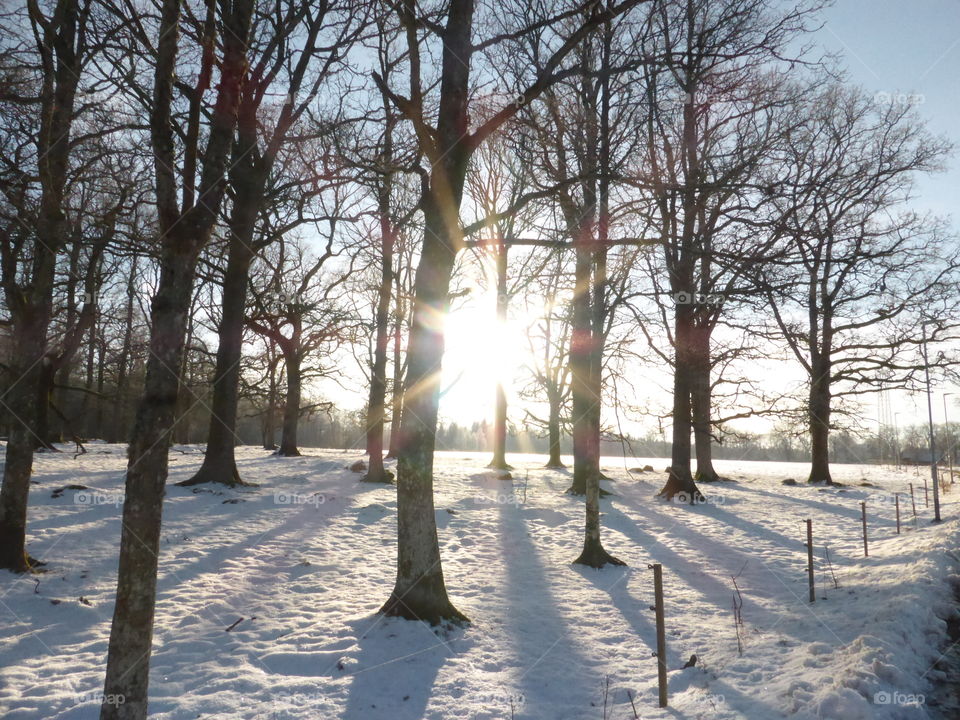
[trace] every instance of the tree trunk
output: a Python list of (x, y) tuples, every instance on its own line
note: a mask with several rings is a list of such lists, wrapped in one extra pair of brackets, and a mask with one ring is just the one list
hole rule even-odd
[(53, 401), (56, 369), (52, 357), (48, 356), (41, 366), (38, 381), (38, 394), (35, 424), (33, 428), (35, 446), (36, 450), (56, 450), (53, 443), (57, 440), (56, 435), (51, 429), (50, 422), (50, 406)]
[[(162, 245), (159, 282), (151, 306), (150, 348), (143, 396), (140, 402), (129, 449), (123, 512), (116, 599), (108, 648), (104, 697), (124, 697), (123, 704), (103, 702), (99, 720), (145, 720), (147, 716), (149, 676), (163, 501), (167, 476), (169, 440), (174, 427), (186, 333), (198, 257), (209, 239), (220, 210), (225, 190), (224, 175), (235, 132), (239, 92), (247, 64), (247, 43), (253, 8), (252, 0), (220, 5), (220, 22), (223, 27), (219, 79), (196, 195), (203, 201), (194, 205), (195, 171), (185, 162), (182, 188), (176, 180), (174, 130), (171, 123), (181, 7), (179, 0), (162, 1), (156, 54), (153, 101), (150, 123), (155, 166), (155, 192)], [(213, 68), (214, 5), (208, 6), (201, 78)], [(198, 149), (199, 106), (196, 123), (187, 123), (187, 155)]]
[(276, 415), (278, 403), (278, 393), (277, 370), (276, 363), (271, 361), (269, 369), (269, 382), (267, 406), (264, 423), (264, 449), (274, 451), (278, 449), (276, 442)]
[[(507, 429), (507, 400), (502, 378), (497, 378), (493, 439), (494, 443), (493, 458), (487, 467), (500, 470), (509, 470), (513, 468), (507, 463), (505, 456)], [(508, 308), (507, 283), (508, 253), (507, 247), (501, 243), (495, 250), (496, 254), (497, 280), (497, 318), (498, 323), (501, 328), (506, 326)]]
[(390, 437), (387, 458), (396, 458), (399, 453), (400, 429), (403, 401), (403, 383), (402, 340), (404, 319), (406, 314), (405, 307), (402, 296), (402, 289), (399, 273), (395, 273), (396, 316), (393, 334), (393, 382), (391, 406)]
[(599, 458), (595, 453), (595, 447), (592, 441), (592, 405), (596, 402), (591, 385), (591, 368), (592, 320), (590, 310), (591, 259), (589, 251), (579, 247), (576, 251), (575, 290), (573, 301), (573, 319), (569, 357), (569, 364), (571, 371), (572, 408), (573, 415), (572, 432), (574, 465), (573, 482), (567, 493), (585, 496), (590, 477), (596, 477), (599, 482)]
[(192, 378), (188, 375), (190, 356), (194, 336), (193, 303), (192, 297), (187, 312), (186, 337), (184, 351), (181, 355), (181, 363), (178, 374), (180, 389), (186, 388), (189, 392), (178, 392), (178, 403), (175, 412), (175, 423), (171, 438), (171, 444), (175, 443), (185, 445), (190, 444), (190, 437), (192, 408), (195, 402), (194, 394), (190, 389), (192, 385)]
[(444, 339), (442, 325), (436, 319), (445, 317), (449, 307), (449, 285), (455, 256), (453, 230), (446, 226), (438, 209), (429, 207), (425, 212), (425, 229), (421, 257), (416, 276), (414, 310), (407, 351), (408, 361), (400, 432), (402, 436), (397, 470), (398, 566), (395, 588), (381, 611), (387, 614), (428, 621), (433, 625), (445, 620), (465, 621), (466, 617), (453, 606), (448, 597), (443, 578), (434, 507), (433, 484), (433, 456), (435, 448)]
[[(86, 15), (75, 0), (65, 0), (57, 5), (54, 15), (46, 19), (34, 18), (42, 69), (40, 92), (37, 172), (41, 189), (35, 238), (27, 288), (6, 286), (6, 299), (13, 326), (10, 356), (14, 382), (7, 390), (5, 403), (11, 416), (0, 498), (0, 567), (20, 572), (29, 569), (31, 562), (25, 548), (26, 516), (37, 422), (40, 416), (42, 366), (48, 363), (47, 335), (52, 314), (57, 254), (66, 241), (67, 230), (64, 212), (64, 196), (71, 151), (71, 132), (74, 119), (74, 102), (85, 53), (83, 43)], [(4, 268), (4, 277), (17, 278), (16, 268)]]
[(197, 255), (170, 250), (164, 253), (157, 293), (152, 303), (150, 352), (143, 398), (140, 403), (130, 445), (125, 489), (117, 593), (109, 645), (104, 695), (125, 697), (123, 705), (102, 705), (101, 720), (120, 720), (146, 718), (149, 665), (152, 638), (162, 506), (168, 469), (168, 446), (175, 419), (181, 363)]
[(433, 157), (429, 181), (421, 197), (424, 234), (416, 276), (414, 306), (407, 350), (407, 366), (401, 419), (397, 479), (398, 560), (395, 587), (380, 612), (435, 624), (443, 621), (464, 622), (468, 619), (450, 603), (445, 586), (438, 541), (433, 494), (433, 461), (436, 439), (444, 340), (443, 320), (449, 309), (449, 286), (456, 254), (463, 240), (459, 212), (470, 153), (468, 112), (474, 0), (450, 0), (442, 38), (443, 44), (436, 133), (433, 139), (420, 139)]
[(562, 461), (561, 456), (561, 401), (558, 393), (550, 392), (548, 395), (549, 412), (548, 419), (548, 428), (549, 458), (546, 467), (556, 469), (564, 468), (565, 466)]
[(831, 404), (831, 397), (829, 376), (830, 370), (822, 361), (815, 366), (809, 393), (809, 419), (811, 446), (811, 470), (808, 481), (812, 483), (833, 483), (830, 471), (829, 452), (829, 435)]
[[(96, 437), (103, 438), (102, 428), (92, 426), (90, 418), (90, 405), (94, 384), (94, 362), (98, 333), (98, 324), (97, 320), (98, 314), (96, 314), (94, 321), (88, 331), (89, 335), (85, 361), (85, 377), (84, 386), (86, 391), (82, 396), (79, 415), (83, 420), (83, 433), (85, 437)], [(102, 402), (101, 398), (97, 398), (98, 403)]]
[[(598, 414), (599, 396), (595, 386), (596, 372), (592, 365), (596, 358), (595, 343), (599, 342), (594, 336), (591, 312), (591, 271), (594, 261), (589, 250), (578, 246), (576, 250), (576, 284), (570, 357), (573, 410), (574, 457), (574, 486), (567, 492), (576, 492), (578, 479), (583, 482), (585, 501), (585, 532), (582, 552), (574, 562), (596, 568), (609, 564), (622, 565), (626, 563), (611, 555), (603, 548), (600, 537), (600, 500), (599, 431)], [(584, 234), (580, 241), (589, 240), (589, 235)]]
[(698, 327), (694, 331), (695, 338), (694, 349), (695, 356), (691, 369), (690, 380), (691, 406), (697, 466), (696, 482), (714, 482), (720, 479), (712, 464), (712, 450), (713, 442), (711, 416), (712, 394), (711, 383), (710, 328)]
[(300, 414), (301, 388), (301, 362), (300, 351), (297, 346), (290, 350), (284, 349), (284, 356), (287, 386), (281, 434), (281, 441), (277, 455), (284, 456), (300, 456), (297, 437)]
[(693, 368), (695, 360), (691, 351), (693, 330), (692, 317), (692, 306), (688, 303), (677, 303), (675, 310), (675, 356), (673, 397), (671, 466), (667, 481), (658, 496), (671, 500), (675, 498), (692, 503), (703, 499), (691, 473), (691, 394), (693, 382)]
[(256, 192), (243, 192), (237, 187), (237, 197), (233, 205), (228, 256), (222, 291), (222, 314), (218, 332), (218, 346), (215, 371), (212, 386), (211, 415), (206, 449), (202, 466), (193, 477), (178, 484), (185, 487), (211, 482), (219, 483), (232, 487), (249, 484), (242, 480), (236, 465), (235, 454), (243, 332), (245, 320), (246, 298), (249, 270), (254, 256), (252, 245), (259, 202), (252, 196)]
[(13, 356), (11, 360), (11, 376), (15, 379), (7, 390), (5, 403), (10, 411), (10, 425), (4, 464), (3, 482), (0, 488), (0, 568), (26, 573), (36, 562), (26, 552), (26, 531), (27, 509), (33, 457), (36, 438), (35, 434), (40, 396), (38, 391), (46, 345), (46, 328), (50, 318), (42, 310), (20, 316), (13, 326)]
[(135, 286), (137, 274), (137, 256), (131, 258), (131, 267), (127, 279), (126, 287), (127, 297), (125, 309), (125, 323), (121, 351), (117, 364), (117, 380), (113, 404), (113, 416), (110, 433), (107, 437), (108, 443), (121, 442), (127, 440), (127, 426), (125, 420), (128, 389), (128, 376), (132, 346), (134, 312)]
[(368, 473), (361, 480), (368, 482), (383, 483), (392, 481), (393, 475), (384, 468), (383, 458), (387, 357), (390, 340), (389, 325), (389, 315), (393, 274), (393, 258), (394, 236), (390, 218), (390, 186), (388, 178), (383, 178), (380, 185), (378, 201), (380, 218), (381, 246), (381, 275), (375, 317), (375, 338), (374, 361), (372, 365), (368, 406), (366, 442), (369, 459)]

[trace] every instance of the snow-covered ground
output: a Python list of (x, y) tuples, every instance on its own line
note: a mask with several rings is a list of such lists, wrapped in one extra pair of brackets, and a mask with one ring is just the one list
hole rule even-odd
[[(514, 480), (499, 480), (483, 469), (487, 456), (442, 452), (437, 460), (436, 507), (446, 582), (454, 603), (474, 621), (464, 629), (444, 629), (375, 615), (392, 587), (395, 556), (395, 489), (362, 484), (346, 467), (358, 454), (308, 449), (302, 458), (276, 458), (256, 448), (238, 450), (242, 476), (261, 485), (241, 490), (168, 488), (160, 562), (159, 595), (151, 674), (152, 718), (411, 720), (415, 718), (514, 719), (646, 718), (949, 718), (929, 703), (943, 676), (948, 617), (957, 617), (950, 584), (956, 568), (960, 488), (943, 496), (944, 524), (931, 526), (921, 475), (872, 466), (836, 466), (834, 477), (847, 485), (825, 489), (804, 486), (804, 465), (718, 461), (717, 468), (734, 481), (705, 487), (711, 502), (691, 508), (654, 500), (666, 461), (604, 459), (614, 495), (602, 502), (605, 547), (629, 565), (595, 571), (570, 564), (582, 544), (583, 500), (565, 495), (569, 474), (542, 469), (543, 457), (513, 456)], [(93, 444), (88, 455), (42, 454), (36, 458), (29, 521), (30, 551), (48, 563), (46, 574), (29, 577), (0, 574), (0, 718), (97, 718), (116, 576), (125, 453), (123, 446)], [(652, 571), (654, 561), (663, 565), (671, 708), (658, 709)], [(171, 483), (188, 477), (200, 461), (200, 448), (183, 447), (171, 453)], [(808, 604), (804, 519), (813, 518), (817, 602)], [(901, 497), (904, 533), (895, 535), (893, 492), (908, 492), (908, 482), (917, 483), (917, 522), (912, 519), (909, 496)], [(867, 500), (870, 546), (864, 558), (859, 507)], [(742, 598), (741, 655), (734, 615), (734, 576)], [(650, 462), (657, 474), (627, 473)], [(693, 653), (699, 660), (693, 668), (680, 669)], [(53, 493), (68, 484), (91, 488)]]

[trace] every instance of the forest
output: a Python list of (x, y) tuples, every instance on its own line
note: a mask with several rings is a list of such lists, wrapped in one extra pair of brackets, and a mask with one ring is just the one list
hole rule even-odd
[[(1, 4), (0, 45), (0, 435), (4, 441), (0, 520), (0, 597), (18, 587), (37, 595), (66, 564), (50, 546), (56, 482), (78, 497), (115, 478), (96, 531), (57, 521), (103, 553), (104, 636), (91, 664), (103, 683), (78, 707), (4, 716), (137, 720), (152, 717), (380, 717), (356, 701), (287, 713), (162, 705), (154, 716), (152, 692), (168, 583), (172, 533), (193, 534), (184, 501), (215, 502), (210, 549), (243, 524), (254, 503), (309, 505), (325, 513), (349, 495), (362, 515), (350, 533), (363, 534), (373, 506), (390, 513), (388, 534), (357, 555), (390, 577), (358, 588), (378, 622), (414, 621), (447, 638), (478, 631), (482, 588), (463, 605), (447, 592), (446, 560), (467, 577), (446, 524), (468, 522), (443, 493), (489, 491), (525, 514), (534, 498), (550, 498), (537, 517), (561, 565), (619, 574), (647, 567), (628, 548), (668, 544), (667, 581), (698, 551), (642, 535), (643, 520), (624, 512), (669, 513), (673, 526), (699, 532), (703, 512), (746, 532), (736, 499), (755, 472), (788, 521), (862, 495), (864, 557), (871, 488), (882, 488), (883, 532), (900, 533), (908, 492), (940, 525), (912, 527), (910, 552), (927, 552), (921, 532), (955, 549), (952, 496), (960, 354), (960, 241), (952, 219), (917, 202), (918, 192), (951, 168), (954, 141), (930, 128), (917, 94), (864, 89), (820, 39), (830, 0), (30, 0)], [(566, 715), (498, 694), (483, 717), (636, 717), (642, 691), (608, 687), (601, 699)], [(838, 691), (801, 717), (916, 717), (894, 703), (879, 715)], [(724, 557), (716, 582), (737, 615), (741, 562)], [(383, 717), (455, 717), (427, 688), (408, 711)], [(712, 710), (701, 701), (686, 717), (776, 717), (773, 708)], [(14, 642), (47, 622), (16, 605)], [(782, 529), (767, 532), (810, 547), (810, 599), (814, 598), (813, 540)]]

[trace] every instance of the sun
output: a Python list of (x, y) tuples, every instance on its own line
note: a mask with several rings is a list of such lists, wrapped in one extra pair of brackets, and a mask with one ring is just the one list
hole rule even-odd
[(506, 323), (498, 322), (496, 309), (497, 299), (495, 291), (477, 286), (467, 299), (452, 310), (446, 319), (445, 327), (446, 351), (443, 359), (441, 417), (462, 424), (493, 418), (497, 383), (502, 383), (507, 395), (508, 407), (514, 407), (509, 416), (516, 417), (517, 387), (523, 378), (524, 367), (530, 364), (531, 356), (527, 332), (533, 319), (518, 308), (510, 308)]

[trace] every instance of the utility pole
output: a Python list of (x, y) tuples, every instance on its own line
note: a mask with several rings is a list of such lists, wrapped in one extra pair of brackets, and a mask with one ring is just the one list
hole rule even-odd
[(947, 410), (947, 406), (946, 397), (955, 394), (948, 392), (943, 394), (942, 398), (943, 402), (944, 416), (945, 432), (950, 443), (951, 443), (947, 453), (947, 457), (949, 465), (949, 473), (950, 483), (953, 484), (953, 470), (955, 447), (950, 429)]
[(928, 413), (930, 457), (931, 478), (933, 486), (934, 504), (934, 522), (940, 522), (939, 486), (937, 474), (937, 463), (932, 408), (932, 395), (927, 347), (926, 327), (929, 323), (924, 320), (921, 324), (922, 334), (922, 345), (926, 385)]
[(895, 442), (896, 464), (896, 469), (901, 471), (901, 458), (899, 438), (899, 431), (897, 418), (900, 413), (896, 412), (893, 414), (894, 418), (894, 432)]

